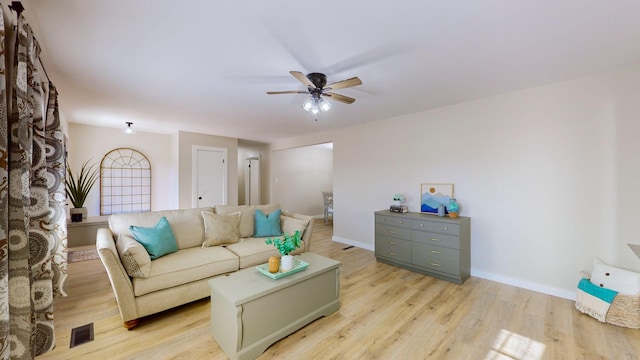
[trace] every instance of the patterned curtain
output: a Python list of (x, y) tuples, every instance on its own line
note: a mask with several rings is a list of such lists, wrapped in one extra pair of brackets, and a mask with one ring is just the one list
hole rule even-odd
[[(16, 31), (16, 43), (13, 61), (11, 106), (8, 118), (3, 104), (2, 139), (0, 146), (0, 203), (3, 215), (0, 227), (0, 316), (0, 359), (31, 359), (52, 349), (54, 345), (53, 306), (53, 296), (65, 296), (63, 286), (66, 279), (66, 245), (64, 205), (64, 149), (57, 108), (57, 90), (50, 84), (50, 99), (45, 122), (43, 107), (43, 90), (36, 66), (40, 49), (30, 27), (20, 15)], [(3, 70), (2, 75), (2, 102), (6, 101), (6, 90)], [(1, 40), (3, 57), (5, 39)]]

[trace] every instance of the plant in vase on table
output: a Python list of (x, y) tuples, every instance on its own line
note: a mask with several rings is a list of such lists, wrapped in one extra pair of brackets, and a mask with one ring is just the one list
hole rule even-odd
[[(281, 239), (280, 237), (274, 238), (269, 238), (265, 240), (265, 244), (272, 245), (276, 247), (282, 256), (280, 260), (279, 269), (281, 272), (291, 270), (293, 267), (293, 257), (289, 254), (301, 246), (301, 235), (300, 231), (296, 231), (293, 235), (285, 233)], [(270, 258), (269, 261), (269, 271), (273, 273), (278, 271), (278, 267), (274, 264), (271, 264), (276, 262)]]
[(99, 177), (99, 168), (97, 168), (95, 163), (90, 165), (88, 160), (82, 164), (80, 171), (76, 177), (71, 169), (70, 165), (67, 162), (67, 177), (65, 178), (66, 194), (74, 207), (70, 211), (71, 217), (73, 222), (82, 221), (82, 218), (86, 218), (86, 210), (83, 206), (91, 189)]

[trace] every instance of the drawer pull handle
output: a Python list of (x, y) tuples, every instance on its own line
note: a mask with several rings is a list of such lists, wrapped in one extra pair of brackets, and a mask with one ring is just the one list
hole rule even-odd
[(436, 263), (430, 263), (431, 266), (439, 267), (442, 266)]
[(420, 227), (424, 227), (424, 224), (422, 223), (420, 223)]
[(383, 222), (386, 220), (383, 218), (381, 218), (380, 221)]
[(436, 254), (440, 254), (441, 252), (433, 250), (432, 249), (431, 253)]
[(404, 221), (399, 221), (399, 224), (402, 224), (403, 222)]
[(396, 232), (391, 230), (389, 230), (389, 234), (396, 234)]
[(447, 230), (448, 230), (448, 227), (445, 227), (442, 229)]
[(392, 256), (396, 256), (396, 253), (392, 252), (389, 252), (389, 255)]
[(432, 238), (429, 240), (434, 241), (440, 241), (440, 239), (436, 238)]
[(389, 241), (389, 244), (392, 245), (396, 245), (396, 242), (392, 241)]

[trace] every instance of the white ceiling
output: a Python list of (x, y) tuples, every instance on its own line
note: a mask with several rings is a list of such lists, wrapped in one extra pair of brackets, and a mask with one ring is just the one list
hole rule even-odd
[[(124, 128), (125, 121), (133, 121), (136, 129), (156, 132), (191, 131), (268, 142), (309, 133), (329, 131), (353, 125), (640, 64), (640, 0), (474, 0), (354, 1), (248, 0), (101, 0), (22, 0), (26, 16), (40, 41), (45, 69), (60, 92), (61, 112), (69, 122)], [(266, 95), (266, 91), (305, 89), (288, 71), (325, 72), (330, 82), (357, 76), (364, 82), (362, 86), (335, 91), (358, 100), (350, 105), (334, 102), (331, 111), (319, 115), (317, 121), (300, 107), (306, 95)]]

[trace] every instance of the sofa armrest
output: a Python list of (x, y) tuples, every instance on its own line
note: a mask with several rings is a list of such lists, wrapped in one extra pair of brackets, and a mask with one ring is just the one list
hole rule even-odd
[(307, 227), (303, 235), (302, 240), (304, 244), (303, 252), (307, 252), (310, 251), (311, 238), (312, 236), (314, 220), (312, 216), (305, 215), (301, 214), (286, 212), (282, 211), (282, 215), (294, 218), (303, 220), (308, 221)]
[(99, 228), (97, 232), (96, 241), (96, 245), (99, 256), (105, 268), (111, 283), (123, 321), (133, 320), (138, 318), (137, 310), (132, 282), (120, 260), (113, 235), (110, 229), (106, 228)]

